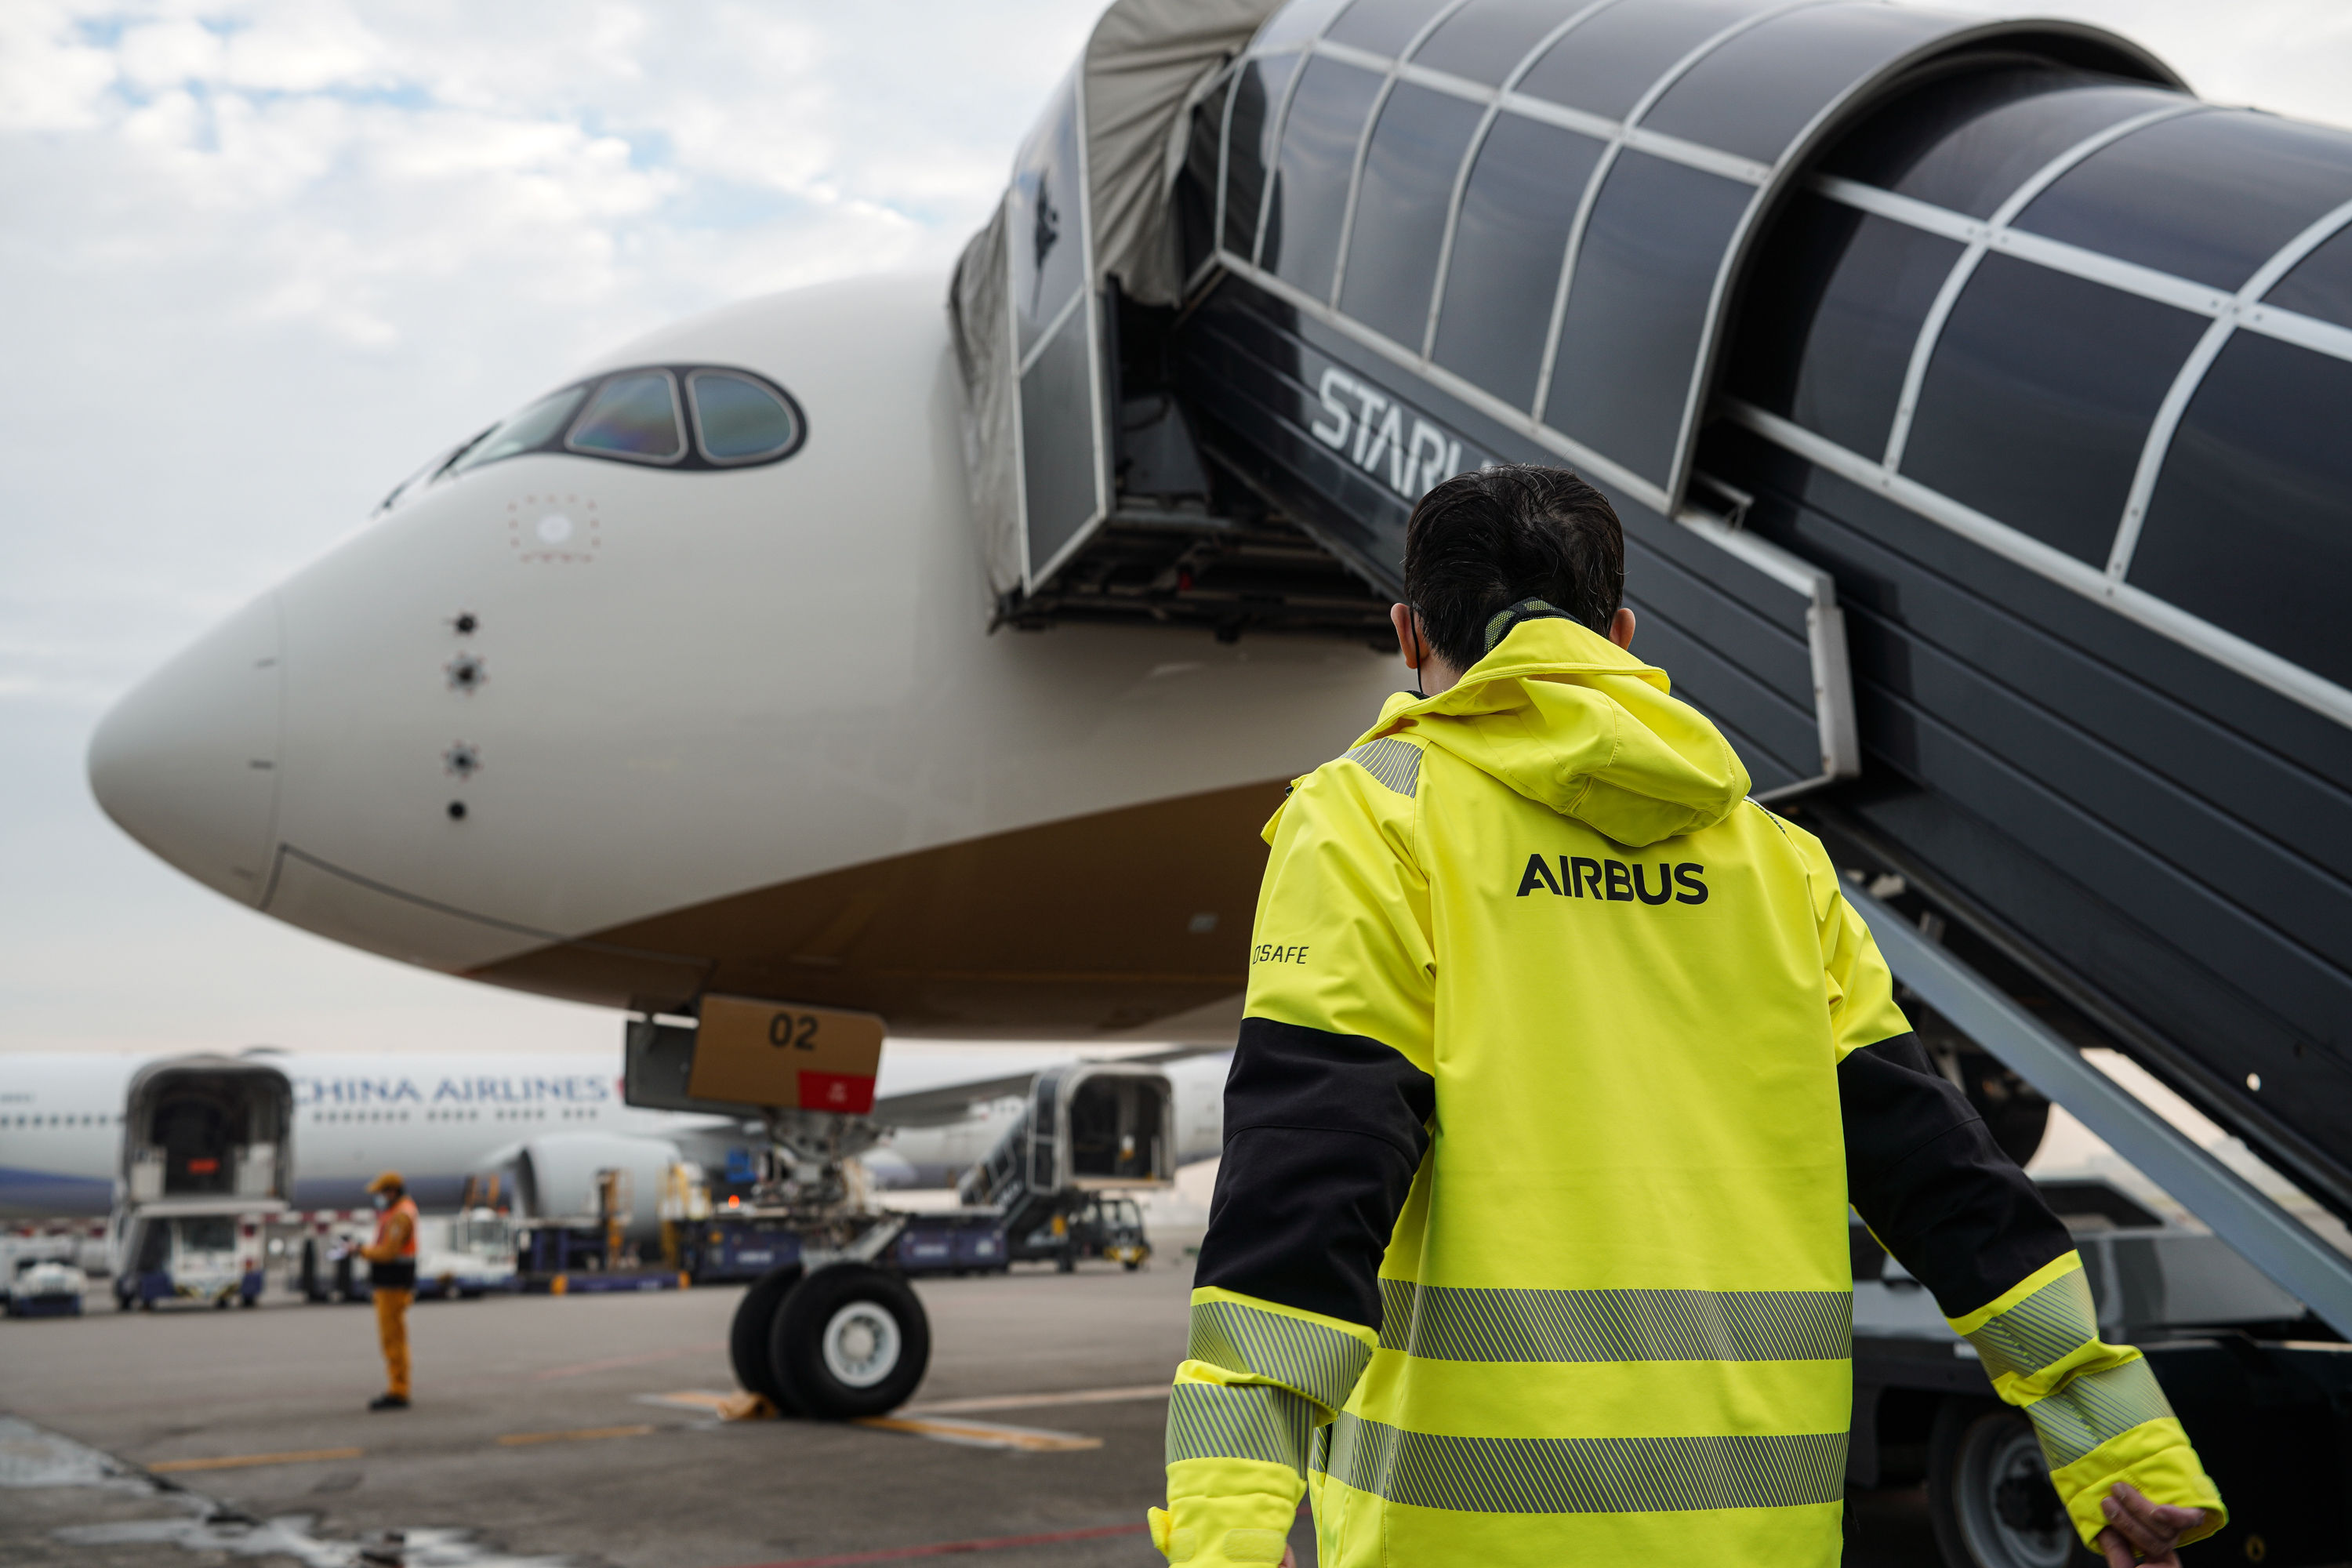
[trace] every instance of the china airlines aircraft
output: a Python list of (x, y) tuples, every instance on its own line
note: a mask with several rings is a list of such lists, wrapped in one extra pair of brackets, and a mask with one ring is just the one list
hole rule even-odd
[[(457, 1203), (469, 1176), (513, 1166), (529, 1153), (542, 1188), (533, 1195), (549, 1213), (584, 1209), (596, 1169), (627, 1167), (646, 1222), (666, 1166), (684, 1158), (720, 1180), (764, 1147), (764, 1138), (732, 1119), (635, 1109), (622, 1103), (616, 1053), (432, 1053), (381, 1055), (262, 1049), (245, 1053), (282, 1071), (294, 1088), (295, 1207), (308, 1209), (365, 1207), (364, 1184), (382, 1169), (398, 1169), (427, 1209)], [(117, 1194), (127, 1089), (134, 1075), (159, 1058), (97, 1053), (16, 1052), (0, 1056), (0, 1219), (107, 1215)], [(885, 1055), (875, 1116), (893, 1127), (887, 1142), (861, 1157), (877, 1184), (886, 1188), (947, 1186), (988, 1152), (1018, 1116), (1027, 1075), (1077, 1056), (1064, 1048), (990, 1052), (991, 1077), (975, 1077), (975, 1064), (928, 1056)], [(1162, 1068), (1174, 1088), (1179, 1162), (1213, 1157), (1221, 1143), (1223, 1057), (1171, 1061)]]

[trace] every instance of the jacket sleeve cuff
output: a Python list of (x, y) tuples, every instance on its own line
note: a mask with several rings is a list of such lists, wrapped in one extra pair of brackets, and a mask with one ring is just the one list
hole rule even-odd
[(2204, 1471), (2179, 1420), (2168, 1417), (2142, 1423), (2106, 1441), (2080, 1458), (2051, 1473), (2051, 1480), (2084, 1544), (2089, 1547), (2108, 1525), (2100, 1507), (2116, 1482), (2127, 1482), (2157, 1504), (2207, 1510), (2205, 1521), (2182, 1537), (2183, 1546), (2212, 1535), (2227, 1523), (2227, 1511), (2216, 1487)]
[(1280, 1563), (1305, 1486), (1299, 1473), (1286, 1466), (1234, 1458), (1193, 1458), (1169, 1464), (1169, 1508), (1149, 1510), (1152, 1542), (1171, 1563), (1190, 1568), (1268, 1568)]

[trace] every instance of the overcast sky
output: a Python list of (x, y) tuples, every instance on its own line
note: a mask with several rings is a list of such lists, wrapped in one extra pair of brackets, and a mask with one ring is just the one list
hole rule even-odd
[[(82, 777), (86, 737), (109, 700), (198, 632), (329, 545), (418, 461), (548, 387), (586, 355), (667, 320), (751, 294), (887, 268), (943, 267), (999, 193), (1014, 142), (1076, 52), (1097, 0), (869, 0), (751, 4), (281, 0), (132, 6), (4, 0), (0, 33), (0, 1048), (614, 1045), (618, 1017), (434, 976), (328, 944), (206, 892), (142, 852), (98, 813)], [(2208, 97), (2352, 124), (2352, 8), (2336, 0), (2064, 0), (2014, 8), (2103, 21), (2153, 47)]]

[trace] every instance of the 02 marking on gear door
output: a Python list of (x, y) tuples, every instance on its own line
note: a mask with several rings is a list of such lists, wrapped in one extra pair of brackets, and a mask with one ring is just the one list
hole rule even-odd
[(1702, 879), (1703, 864), (1660, 861), (1655, 868), (1656, 892), (1649, 889), (1649, 868), (1638, 862), (1559, 856), (1557, 876), (1549, 859), (1541, 854), (1530, 854), (1517, 883), (1516, 897), (1525, 898), (1540, 888), (1556, 896), (1659, 905), (1673, 901), (1695, 905), (1706, 902), (1709, 892)]

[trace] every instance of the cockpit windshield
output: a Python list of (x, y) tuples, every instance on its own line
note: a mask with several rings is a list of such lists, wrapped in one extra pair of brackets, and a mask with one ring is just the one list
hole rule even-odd
[(673, 462), (682, 456), (685, 445), (678, 415), (675, 379), (666, 371), (655, 370), (619, 374), (604, 382), (565, 443), (572, 450), (652, 462)]
[[(427, 468), (434, 482), (510, 458), (541, 452), (703, 470), (768, 464), (788, 458), (801, 447), (807, 427), (797, 404), (776, 384), (747, 370), (707, 365), (639, 366), (606, 374), (546, 395), (462, 447), (448, 458)], [(426, 481), (420, 476), (399, 486), (378, 510), (388, 510)]]
[(542, 398), (492, 429), (452, 461), (446, 471), (451, 475), (544, 446), (562, 428), (587, 392), (585, 386), (573, 386)]

